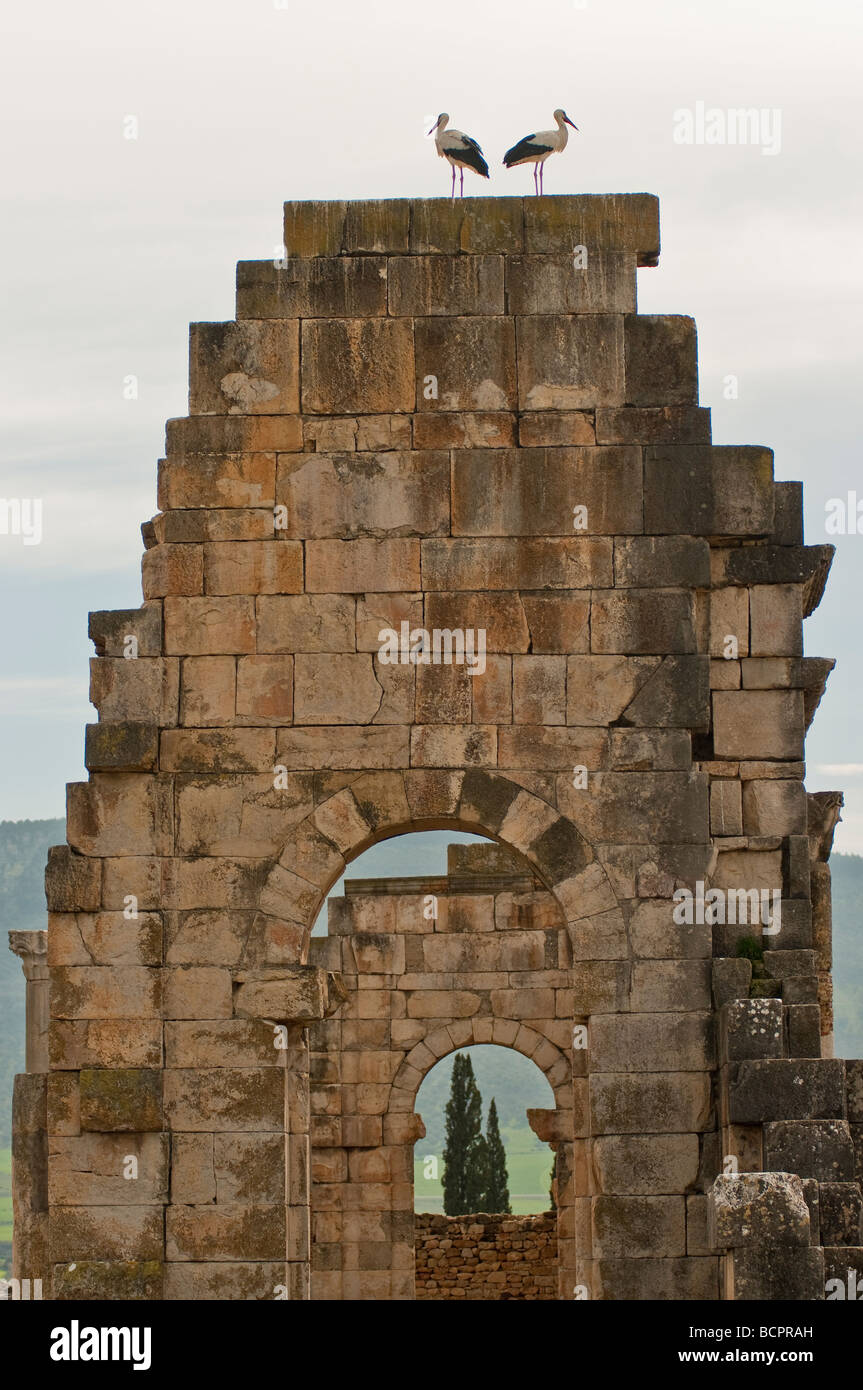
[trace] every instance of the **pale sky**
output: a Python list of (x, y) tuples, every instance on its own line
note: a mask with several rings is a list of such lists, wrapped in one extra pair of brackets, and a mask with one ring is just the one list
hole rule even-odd
[[(450, 174), (424, 133), (441, 109), (482, 143), (493, 173), (489, 185), (467, 174), (470, 193), (519, 194), (532, 191), (531, 169), (502, 170), (501, 153), (523, 134), (550, 126), (552, 109), (563, 105), (581, 130), (546, 168), (547, 193), (653, 191), (661, 197), (661, 267), (639, 271), (640, 310), (692, 314), (698, 322), (702, 404), (712, 406), (715, 442), (771, 445), (778, 477), (805, 480), (807, 540), (839, 545), (822, 608), (806, 624), (807, 653), (839, 658), (808, 743), (809, 788), (845, 788), (847, 806), (835, 847), (863, 853), (863, 747), (857, 691), (863, 677), (857, 597), (863, 587), (863, 535), (825, 536), (826, 502), (863, 487), (858, 436), (863, 278), (859, 141), (863, 19), (854, 0), (732, 0), (721, 5), (679, 0), (496, 1), (422, 6), (403, 1), (152, 0), (144, 6), (116, 0), (44, 1), (6, 9), (0, 34), (0, 106), (3, 124), (0, 496), (43, 499), (42, 544), (0, 534), (0, 715), (0, 820), (62, 815), (65, 781), (83, 779), (83, 724), (96, 718), (87, 700), (87, 610), (140, 603), (140, 522), (154, 515), (156, 470), (167, 418), (186, 412), (188, 322), (232, 318), (235, 262), (272, 256), (281, 239), (281, 203), (287, 198), (444, 196)], [(758, 108), (775, 154), (758, 145), (684, 145), (674, 142), (675, 113), (695, 110)], [(124, 400), (124, 380), (138, 378), (138, 399)], [(724, 399), (725, 379), (738, 377), (738, 399)]]

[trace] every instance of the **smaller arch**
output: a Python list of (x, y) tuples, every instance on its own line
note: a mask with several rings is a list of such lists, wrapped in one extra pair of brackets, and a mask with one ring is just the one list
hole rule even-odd
[(540, 1032), (520, 1022), (483, 1016), (464, 1021), (458, 1029), (451, 1025), (432, 1029), (403, 1059), (391, 1083), (389, 1111), (408, 1112), (415, 1110), (417, 1093), (428, 1072), (447, 1055), (472, 1045), (491, 1044), (510, 1048), (529, 1058), (544, 1075), (553, 1093), (557, 1110), (573, 1111), (572, 1065), (561, 1050)]

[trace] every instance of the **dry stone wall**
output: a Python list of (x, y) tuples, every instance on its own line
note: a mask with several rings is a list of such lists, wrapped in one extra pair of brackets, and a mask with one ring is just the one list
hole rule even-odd
[(528, 1301), (557, 1299), (556, 1218), (553, 1212), (535, 1216), (479, 1215), (461, 1218), (424, 1213), (416, 1215), (416, 1298), (420, 1300), (509, 1300)]
[[(500, 997), (506, 1018), (458, 972), (428, 968), (460, 1029), (585, 1027), (586, 1049), (565, 1048), (573, 1153), (569, 1215), (559, 1228), (560, 1271), (590, 1297), (706, 1299), (717, 1294), (719, 1270), (742, 1257), (707, 1241), (709, 1193), (727, 1158), (748, 1172), (772, 1161), (766, 1130), (781, 1119), (851, 1124), (845, 1066), (830, 1055), (829, 807), (806, 798), (802, 746), (832, 662), (802, 655), (802, 622), (820, 600), (832, 550), (803, 544), (801, 485), (775, 481), (769, 448), (712, 445), (709, 411), (699, 406), (695, 325), (689, 317), (637, 314), (636, 268), (657, 263), (658, 200), (639, 195), (286, 204), (284, 260), (240, 263), (235, 320), (191, 326), (189, 416), (169, 422), (155, 517), (144, 526), (143, 606), (92, 614), (92, 698), (100, 717), (86, 733), (87, 781), (68, 787), (67, 842), (48, 863), (49, 1072), (19, 1086), (18, 1131), (44, 1159), (44, 1182), (15, 1169), (22, 1220), (15, 1267), (61, 1297), (308, 1298), (310, 1287), (310, 1029), (346, 1006), (363, 1056), (375, 1053), (374, 1028), (398, 1017), (398, 967), (369, 971), (354, 1019), (336, 968), (309, 958), (309, 935), (325, 895), (353, 857), (384, 836), (442, 826), (485, 833), (521, 855), (559, 909), (558, 983), (535, 985), (530, 964)], [(418, 1042), (402, 1039), (401, 1078), (369, 1080), (357, 1113), (364, 1121), (412, 1111)], [(774, 957), (749, 984), (734, 972), (742, 924)], [(749, 1002), (766, 993), (783, 1011), (770, 1057)], [(138, 1160), (134, 1183), (117, 1170), (121, 1152)]]

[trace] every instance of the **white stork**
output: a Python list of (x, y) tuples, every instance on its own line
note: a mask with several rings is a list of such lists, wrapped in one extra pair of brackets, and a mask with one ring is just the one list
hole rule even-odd
[[(524, 163), (534, 163), (535, 190), (539, 196), (543, 191), (542, 179), (544, 162), (552, 153), (563, 151), (568, 143), (567, 125), (578, 131), (578, 127), (572, 122), (563, 110), (558, 108), (553, 113), (557, 126), (557, 130), (549, 130), (528, 135), (506, 152), (503, 162), (508, 169)], [(537, 184), (537, 172), (540, 177)]]
[(470, 168), (485, 178), (489, 178), (489, 169), (479, 144), (469, 136), (455, 129), (446, 130), (450, 117), (446, 112), (440, 114), (434, 126), (429, 130), (428, 135), (435, 133), (435, 140), (438, 156), (446, 158), (452, 167), (452, 199), (454, 203), (456, 169), (460, 169), (460, 196), (464, 196), (463, 190), (464, 168)]

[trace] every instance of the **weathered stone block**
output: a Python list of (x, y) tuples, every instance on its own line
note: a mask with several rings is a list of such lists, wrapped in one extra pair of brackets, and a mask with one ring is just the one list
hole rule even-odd
[(841, 1120), (816, 1120), (812, 1121), (775, 1121), (764, 1125), (764, 1161), (769, 1170), (793, 1172), (804, 1178), (816, 1179), (820, 1182), (836, 1182), (853, 1181), (855, 1174), (854, 1146), (848, 1124)]
[(171, 598), (165, 599), (165, 645), (169, 654), (190, 655), (245, 654), (255, 650), (254, 598), (236, 596), (231, 597)]
[(314, 454), (295, 461), (277, 481), (277, 498), (289, 508), (287, 534), (305, 539), (320, 538), (352, 539), (363, 536), (377, 537), (445, 534), (449, 532), (450, 510), (449, 454), (442, 452), (406, 452), (390, 450), (384, 453), (365, 453), (361, 456)]
[(465, 590), (575, 589), (600, 587), (611, 581), (612, 541), (602, 537), (533, 539), (504, 537), (487, 539), (422, 540), (422, 583), (425, 590)]
[(328, 1009), (327, 974), (314, 966), (299, 966), (237, 974), (234, 996), (234, 1014), (242, 1018), (264, 1018), (276, 1021), (306, 1024), (325, 1017)]
[(218, 542), (209, 543), (204, 546), (204, 581), (207, 595), (296, 594), (303, 589), (303, 558), (301, 545), (294, 541), (276, 541)]
[(656, 1195), (681, 1193), (692, 1187), (696, 1179), (699, 1163), (699, 1144), (697, 1134), (652, 1135), (615, 1135), (601, 1136), (594, 1141), (592, 1160), (601, 1191), (622, 1195), (635, 1194)]
[(645, 533), (704, 536), (755, 536), (769, 533), (773, 520), (773, 456), (771, 451), (755, 447), (654, 445), (644, 450)]
[(514, 320), (500, 316), (477, 317), (433, 317), (417, 319), (415, 327), (416, 410), (421, 411), (508, 411), (516, 408), (516, 357)]
[(620, 405), (624, 401), (622, 317), (608, 314), (542, 315), (536, 314), (517, 319), (518, 369), (518, 402), (520, 410), (574, 410), (602, 405)]
[(605, 251), (601, 248), (589, 255), (586, 266), (577, 265), (572, 253), (556, 256), (542, 255), (510, 256), (506, 257), (506, 284), (509, 312), (516, 315), (575, 313), (634, 313), (636, 308), (635, 255), (630, 252)]
[(637, 1257), (668, 1258), (685, 1255), (686, 1249), (685, 1226), (685, 1199), (681, 1196), (597, 1196), (592, 1200), (592, 1249), (595, 1257)]
[(413, 330), (410, 321), (397, 319), (305, 319), (302, 324), (302, 359), (303, 363), (302, 408), (304, 413), (342, 415), (357, 412), (374, 413), (412, 411), (415, 403)]
[(752, 1123), (774, 1120), (844, 1119), (843, 1063), (838, 1059), (811, 1059), (777, 1060), (743, 1061), (729, 1078), (729, 1112), (732, 1123)]
[(800, 1177), (790, 1173), (761, 1172), (717, 1177), (709, 1194), (708, 1233), (711, 1247), (718, 1250), (757, 1249), (759, 1245), (774, 1249), (781, 1246), (808, 1247), (810, 1239), (810, 1219)]
[(168, 1207), (166, 1214), (166, 1260), (219, 1261), (276, 1260), (284, 1256), (286, 1247), (286, 1208), (284, 1204), (236, 1204), (229, 1205)]
[(704, 1072), (671, 1072), (658, 1075), (594, 1073), (590, 1078), (590, 1099), (592, 1118), (592, 1130), (595, 1135), (604, 1134), (686, 1133), (699, 1132), (706, 1128), (711, 1104), (709, 1074)]
[(720, 1038), (720, 1053), (722, 1060), (732, 1062), (749, 1059), (778, 1058), (783, 1056), (783, 1013), (781, 1001), (776, 999), (755, 999), (737, 998), (723, 1005), (719, 1015)]
[(574, 506), (587, 508), (586, 530), (592, 535), (638, 532), (642, 529), (641, 462), (638, 450), (630, 448), (535, 449), (460, 452), (453, 461), (453, 535), (530, 536), (572, 535)]
[(130, 721), (118, 722), (114, 721), (86, 726), (85, 753), (85, 764), (89, 771), (148, 771), (153, 769), (157, 764), (159, 734), (158, 727), (152, 724)]
[(688, 317), (667, 315), (657, 316), (630, 314), (625, 319), (625, 404), (636, 406), (696, 405), (698, 397), (698, 376), (696, 330), (694, 320)]
[[(195, 454), (160, 462), (158, 473), (158, 502), (162, 511), (213, 508), (230, 509), (269, 508), (271, 518), (275, 496), (276, 455), (272, 452), (249, 454)], [(201, 527), (195, 539), (205, 540), (205, 527)], [(273, 534), (271, 524), (268, 534)]]
[(799, 759), (803, 752), (803, 703), (801, 691), (722, 690), (713, 692), (714, 728), (714, 750), (719, 758)]
[(420, 540), (406, 538), (402, 539), (314, 540), (306, 543), (306, 587), (310, 593), (347, 594), (381, 593), (389, 591), (408, 592), (420, 589)]
[(591, 612), (591, 650), (598, 653), (659, 654), (693, 652), (697, 649), (692, 594), (683, 591), (642, 589), (621, 591), (597, 589), (592, 595)]
[(504, 261), (500, 255), (417, 255), (389, 258), (387, 265), (388, 312), (395, 316), (503, 315), (505, 311), (504, 288)]
[(237, 266), (237, 318), (254, 320), (339, 318), (362, 318), (383, 315), (387, 313), (387, 263), (385, 257), (324, 255), (303, 260), (289, 250), (286, 264), (278, 264), (274, 261), (240, 261)]
[(190, 325), (190, 413), (205, 413), (255, 415), (294, 414), (299, 408), (298, 324), (295, 320), (256, 320), (222, 323), (199, 323)]

